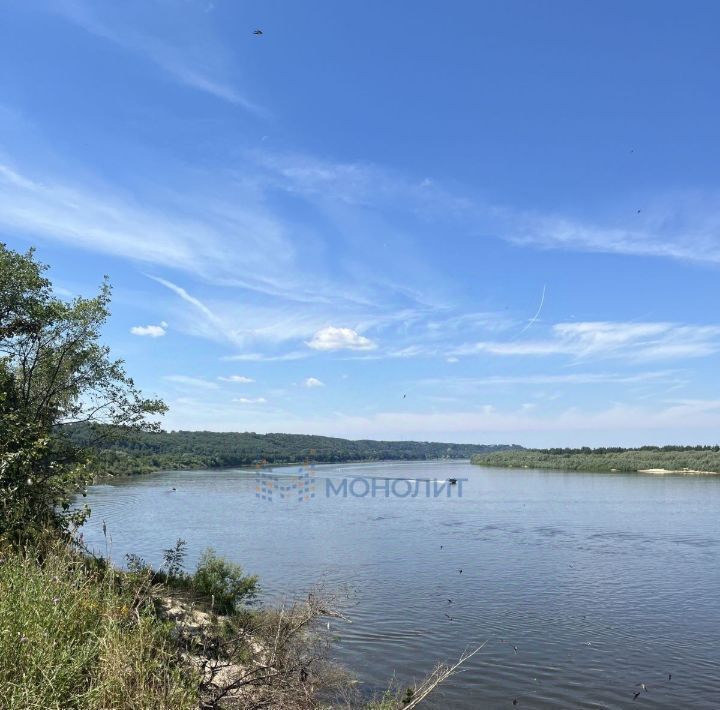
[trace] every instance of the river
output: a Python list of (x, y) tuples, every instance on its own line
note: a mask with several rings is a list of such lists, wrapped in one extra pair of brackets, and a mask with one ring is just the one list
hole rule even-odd
[[(158, 566), (163, 551), (179, 537), (187, 540), (189, 569), (207, 545), (260, 577), (264, 601), (305, 595), (316, 582), (338, 592), (352, 623), (332, 620), (336, 658), (356, 672), (366, 689), (382, 689), (394, 675), (401, 685), (430, 671), (436, 661), (457, 659), (463, 651), (487, 642), (461, 673), (442, 686), (425, 707), (464, 710), (518, 708), (720, 708), (720, 477), (571, 472), (480, 468), (461, 461), (324, 465), (256, 470), (171, 471), (92, 486), (86, 499), (93, 512), (83, 532), (88, 545), (122, 563), (126, 552), (136, 553)], [(450, 476), (459, 479), (454, 487), (444, 483)]]

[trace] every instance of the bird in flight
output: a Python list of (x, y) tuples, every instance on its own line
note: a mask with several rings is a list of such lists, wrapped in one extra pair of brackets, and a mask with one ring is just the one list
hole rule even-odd
[(638, 692), (635, 692), (634, 695), (633, 700), (636, 700), (639, 696), (641, 694), (638, 690)]
[(263, 31), (259, 29), (257, 29), (252, 33), (257, 36), (263, 35)]

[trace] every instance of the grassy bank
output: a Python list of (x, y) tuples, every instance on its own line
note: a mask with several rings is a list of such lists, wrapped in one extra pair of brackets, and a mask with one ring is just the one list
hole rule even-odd
[(0, 568), (0, 697), (6, 710), (64, 708), (106, 709), (197, 708), (198, 676), (184, 663), (172, 634), (172, 625), (161, 620), (138, 580), (109, 570), (103, 565), (73, 554), (60, 544), (43, 553), (3, 550)]
[[(324, 659), (328, 647), (319, 630), (319, 616), (332, 613), (321, 594), (281, 609), (249, 607), (238, 602), (254, 594), (256, 579), (242, 575), (240, 568), (210, 553), (205, 555), (192, 575), (181, 572), (175, 557), (173, 574), (151, 570), (134, 557), (130, 559), (130, 571), (118, 571), (102, 561), (74, 550), (62, 543), (55, 543), (39, 552), (8, 547), (3, 550), (0, 566), (0, 706), (5, 710), (51, 709), (116, 710), (176, 710), (262, 707), (295, 709), (319, 707), (318, 695), (348, 695), (349, 677)], [(342, 707), (357, 707), (343, 702)]]
[(613, 448), (551, 449), (525, 449), (498, 451), (475, 455), (471, 459), (475, 465), (515, 468), (532, 468), (566, 470), (608, 472), (619, 471), (630, 472), (648, 470), (674, 472), (702, 472), (713, 473), (720, 472), (720, 446), (712, 447), (645, 447), (634, 449)]
[(5, 545), (0, 551), (0, 706), (5, 710), (207, 710), (223, 708), (294, 710), (397, 710), (415, 707), (441, 682), (459, 667), (439, 666), (414, 688), (392, 688), (374, 699), (363, 696), (352, 677), (329, 660), (332, 637), (323, 619), (341, 616), (331, 596), (317, 588), (301, 600), (275, 608), (250, 607), (236, 602), (253, 595), (255, 579), (241, 575), (239, 568), (208, 552), (192, 575), (180, 571), (177, 556), (170, 555), (170, 570), (152, 571), (136, 558), (130, 558), (130, 571), (120, 571), (63, 543), (54, 543), (37, 552)]

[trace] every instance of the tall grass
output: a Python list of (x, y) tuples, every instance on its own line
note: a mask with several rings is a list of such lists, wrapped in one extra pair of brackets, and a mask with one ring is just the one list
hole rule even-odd
[(171, 636), (171, 626), (156, 618), (152, 605), (143, 598), (139, 579), (120, 575), (101, 565), (94, 565), (59, 544), (40, 555), (32, 552), (0, 551), (0, 704), (4, 710), (54, 709), (183, 710), (197, 707), (198, 679), (183, 663)]

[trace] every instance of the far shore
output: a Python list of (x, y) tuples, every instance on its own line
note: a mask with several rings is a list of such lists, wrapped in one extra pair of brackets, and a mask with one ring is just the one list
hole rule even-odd
[(341, 461), (304, 460), (292, 462), (284, 462), (257, 464), (244, 464), (225, 466), (208, 466), (185, 468), (160, 468), (142, 472), (98, 473), (93, 477), (92, 484), (98, 484), (106, 482), (110, 479), (123, 479), (149, 475), (179, 472), (206, 471), (229, 471), (233, 470), (254, 471), (260, 471), (277, 468), (289, 468), (299, 466), (321, 466), (359, 464), (384, 464), (403, 463), (412, 464), (434, 462), (471, 462), (471, 458), (439, 457), (434, 458), (414, 459), (360, 459)]
[(675, 469), (653, 468), (649, 468), (647, 469), (639, 469), (637, 473), (644, 473), (661, 475), (666, 474), (675, 474), (698, 475), (719, 475), (720, 472), (716, 471), (699, 470), (689, 469)]
[(649, 446), (632, 449), (602, 447), (595, 449), (584, 447), (580, 449), (529, 449), (493, 452), (472, 456), (472, 463), (481, 466), (509, 468), (523, 468), (565, 471), (580, 471), (592, 473), (636, 473), (653, 475), (700, 476), (720, 476), (720, 445), (706, 446), (653, 447)]

